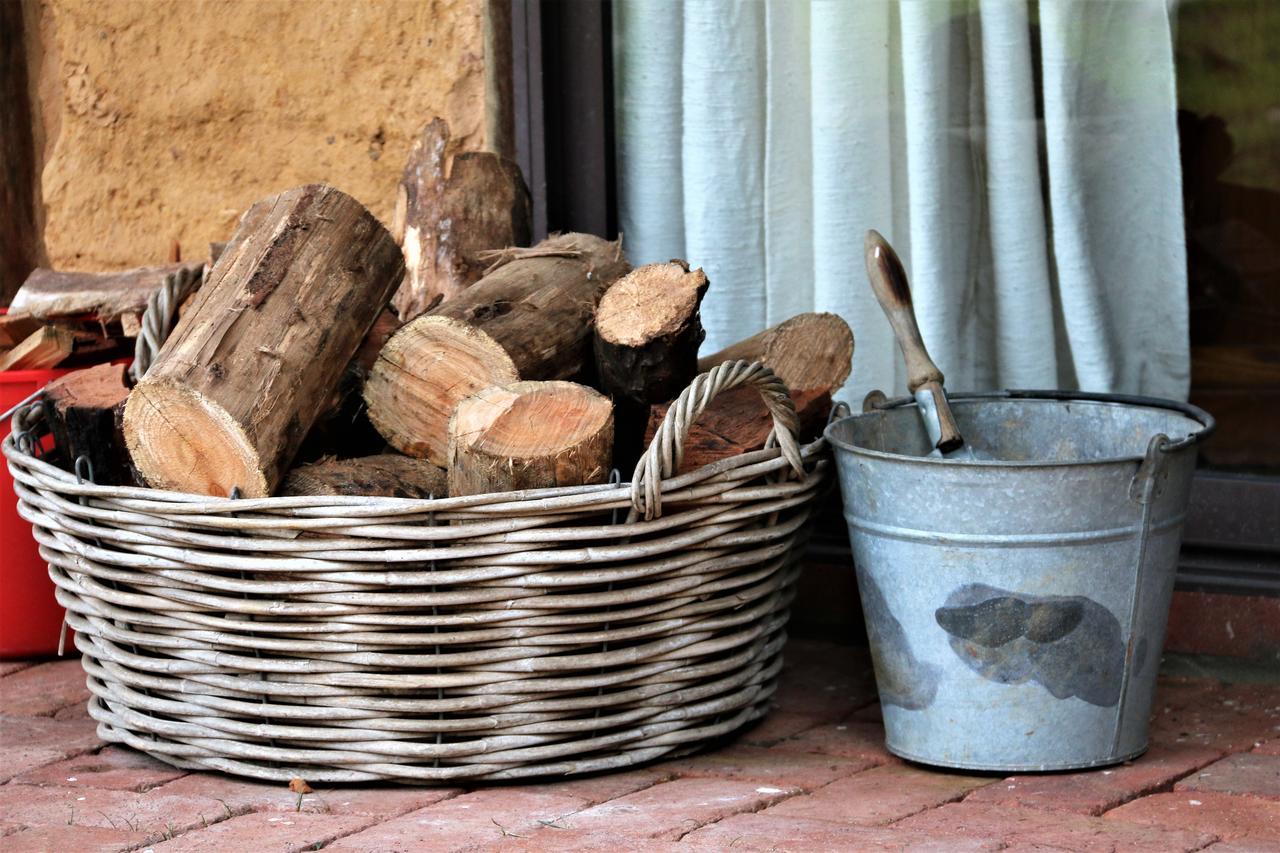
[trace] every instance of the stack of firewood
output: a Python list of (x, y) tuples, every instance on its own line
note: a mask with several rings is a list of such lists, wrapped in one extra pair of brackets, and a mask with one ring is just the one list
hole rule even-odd
[[(579, 233), (559, 234), (528, 247), (529, 199), (517, 167), (494, 154), (453, 152), (447, 129), (438, 120), (427, 126), (404, 172), (392, 231), (354, 199), (327, 185), (290, 189), (249, 208), (144, 378), (126, 392), (122, 370), (108, 365), (71, 375), (47, 394), (59, 446), (93, 459), (98, 480), (215, 495), (284, 495), (455, 496), (606, 482), (615, 466), (626, 478), (673, 398), (702, 370), (729, 359), (759, 360), (770, 366), (791, 387), (807, 438), (821, 431), (833, 392), (848, 376), (854, 341), (847, 325), (835, 315), (803, 314), (727, 349), (698, 359), (704, 334), (698, 312), (709, 283), (704, 272), (678, 260), (631, 269), (619, 242)], [(686, 468), (762, 447), (773, 424), (756, 392), (743, 389), (720, 396), (693, 428), (684, 456)]]
[(114, 273), (61, 272), (40, 267), (31, 273), (0, 320), (0, 371), (82, 367), (131, 355), (147, 300), (169, 274), (186, 268), (199, 269), (199, 265), (174, 263)]

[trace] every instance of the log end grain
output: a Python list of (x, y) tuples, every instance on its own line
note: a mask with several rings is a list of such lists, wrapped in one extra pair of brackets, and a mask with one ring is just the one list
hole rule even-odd
[(59, 409), (84, 408), (96, 408), (111, 409), (125, 398), (129, 393), (124, 380), (125, 365), (121, 364), (102, 364), (71, 373), (50, 382), (45, 388), (45, 401)]
[(854, 345), (853, 332), (843, 318), (831, 313), (805, 313), (792, 318), (779, 325), (780, 333), (770, 341), (763, 355), (763, 363), (770, 366), (789, 388), (802, 389), (827, 388), (834, 390), (842, 385), (850, 374)]
[(454, 496), (546, 487), (604, 483), (610, 471), (613, 437), (613, 407), (608, 398), (588, 387), (565, 381), (521, 382), (487, 388), (463, 400), (458, 406), (449, 428), (449, 491)]
[(709, 281), (701, 269), (691, 271), (683, 261), (673, 261), (668, 263), (650, 264), (636, 268), (613, 284), (604, 294), (597, 309), (596, 330), (602, 339), (612, 344), (632, 347), (643, 346), (657, 339), (672, 336), (682, 331), (697, 312)]
[(392, 447), (410, 456), (424, 457), (441, 467), (447, 463), (447, 424), (459, 402), (486, 387), (513, 383), (519, 378), (514, 364), (505, 350), (484, 332), (468, 324), (440, 316), (422, 316), (406, 324), (387, 341), (370, 371), (363, 391), (370, 421)]
[(644, 265), (626, 274), (607, 289), (597, 306), (594, 345), (595, 364), (602, 389), (642, 419), (649, 404), (673, 398), (693, 379), (697, 372), (697, 352), (704, 336), (699, 314), (700, 303), (708, 287), (708, 279), (701, 269), (690, 271), (684, 261), (675, 260), (668, 263)]
[(237, 486), (245, 497), (267, 497), (270, 493), (270, 485), (260, 465), (258, 452), (238, 420), (213, 400), (178, 382), (156, 379), (135, 386), (125, 405), (123, 421), (128, 450), (134, 466), (150, 486), (157, 488), (228, 497)]

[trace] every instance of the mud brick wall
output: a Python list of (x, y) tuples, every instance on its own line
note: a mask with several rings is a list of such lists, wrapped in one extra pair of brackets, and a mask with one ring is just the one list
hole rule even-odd
[(240, 213), (257, 198), (300, 183), (327, 180), (354, 195), (385, 222), (391, 220), (396, 182), (414, 135), (433, 114), (445, 117), (466, 146), (503, 150), (492, 82), (486, 79), (486, 28), (490, 23), (490, 0), (361, 0), (157, 0), (105, 3), (98, 0), (22, 0), (35, 156), (35, 204), (42, 262), (65, 269), (110, 270), (165, 260), (175, 239), (186, 258), (205, 258), (210, 241), (227, 239)]

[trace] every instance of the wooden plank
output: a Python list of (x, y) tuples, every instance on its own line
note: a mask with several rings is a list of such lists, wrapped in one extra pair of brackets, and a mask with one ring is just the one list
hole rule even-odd
[(74, 344), (74, 333), (51, 326), (44, 326), (0, 357), (0, 371), (17, 370), (35, 370), (52, 368), (69, 356), (72, 352)]

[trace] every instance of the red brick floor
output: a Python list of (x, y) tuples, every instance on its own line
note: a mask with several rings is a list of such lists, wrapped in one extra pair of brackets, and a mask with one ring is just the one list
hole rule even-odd
[(1216, 851), (1280, 850), (1280, 684), (1228, 684), (1199, 669), (1202, 677), (1162, 676), (1148, 755), (1128, 764), (1091, 772), (999, 776), (942, 772), (903, 763), (885, 752), (869, 667), (857, 649), (793, 640), (774, 710), (766, 720), (713, 751), (618, 774), (539, 785), (463, 788), (351, 787), (318, 789), (300, 799), (284, 786), (174, 769), (130, 749), (102, 744), (84, 710), (83, 675), (76, 662), (0, 663), (0, 851), (272, 851), (599, 850), (797, 850)]

